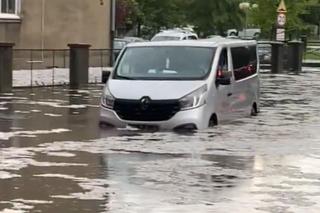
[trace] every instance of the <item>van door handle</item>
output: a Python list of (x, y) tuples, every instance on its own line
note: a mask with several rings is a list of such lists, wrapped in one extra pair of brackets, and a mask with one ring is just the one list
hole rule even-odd
[(229, 97), (233, 95), (232, 93), (228, 93), (227, 96)]

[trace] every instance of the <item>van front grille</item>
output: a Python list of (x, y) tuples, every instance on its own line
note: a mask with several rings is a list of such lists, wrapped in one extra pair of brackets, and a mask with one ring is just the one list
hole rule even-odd
[(114, 109), (117, 114), (121, 119), (129, 121), (165, 121), (171, 119), (180, 109), (180, 105), (178, 100), (150, 100), (146, 103), (140, 100), (136, 100), (116, 99), (114, 105)]

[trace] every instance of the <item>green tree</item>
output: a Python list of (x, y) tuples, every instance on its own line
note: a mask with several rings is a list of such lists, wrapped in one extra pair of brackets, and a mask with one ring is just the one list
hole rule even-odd
[(149, 30), (148, 34), (153, 34), (157, 32), (162, 28), (170, 28), (191, 25), (195, 26), (196, 30), (204, 35), (213, 34), (223, 34), (228, 28), (241, 28), (244, 15), (239, 9), (239, 0), (221, 0), (217, 1), (199, 0), (123, 0), (121, 1), (133, 1), (137, 4), (131, 4), (136, 6), (130, 20), (137, 24), (139, 29)]
[[(254, 3), (258, 4), (258, 8), (249, 12), (250, 22), (253, 24), (261, 27), (263, 35), (268, 36), (272, 35), (272, 30), (276, 24), (277, 10), (280, 0), (255, 0)], [(286, 29), (288, 34), (296, 35), (303, 31), (307, 30), (307, 26), (301, 17), (306, 11), (307, 7), (314, 4), (316, 2), (313, 0), (288, 0), (284, 2), (286, 2), (287, 10), (287, 20)]]
[(196, 26), (197, 30), (205, 35), (212, 34), (223, 34), (227, 29), (232, 28), (238, 28), (243, 24), (241, 24), (243, 17), (239, 8), (239, 0), (221, 0), (217, 1), (199, 0), (189, 0), (185, 1), (186, 7), (185, 11), (188, 22)]
[[(245, 23), (245, 17), (247, 17), (249, 26), (258, 27), (262, 29), (262, 35), (268, 37), (272, 35), (272, 31), (276, 22), (277, 10), (280, 0), (247, 0), (252, 4), (257, 4), (259, 8), (251, 9), (246, 12), (239, 10), (239, 4), (244, 0), (160, 0), (117, 0), (126, 6), (127, 10), (125, 22), (132, 27), (137, 26), (151, 36), (163, 28), (167, 28), (178, 27), (188, 25), (193, 25), (198, 32), (205, 36), (211, 34), (222, 34), (228, 29), (233, 28), (240, 29), (244, 27)], [(288, 9), (286, 26), (288, 34), (297, 34), (308, 29), (306, 22), (313, 24), (319, 23), (319, 0), (285, 0)], [(138, 30), (140, 35), (140, 30)]]
[(317, 34), (319, 37), (320, 33), (320, 0), (319, 1), (315, 1), (313, 5), (308, 6), (304, 14), (301, 16), (303, 20), (307, 23), (311, 25), (311, 29), (312, 29), (312, 25), (314, 30), (314, 26), (318, 26), (318, 30)]
[(162, 28), (169, 28), (178, 26), (182, 25), (185, 21), (184, 11), (181, 10), (182, 0), (160, 0), (162, 1), (156, 0), (136, 0), (137, 4), (137, 16), (136, 20), (139, 26), (143, 26), (149, 29), (154, 32), (153, 33), (157, 32)]

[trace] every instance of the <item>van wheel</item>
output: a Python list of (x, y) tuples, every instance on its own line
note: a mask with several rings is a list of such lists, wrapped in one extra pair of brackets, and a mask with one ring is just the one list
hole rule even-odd
[(213, 127), (218, 125), (218, 120), (216, 114), (213, 114), (210, 119), (209, 122), (209, 127)]
[(257, 106), (255, 102), (252, 106), (250, 114), (252, 115), (250, 116), (257, 116), (258, 114)]
[(110, 129), (115, 128), (114, 126), (105, 122), (101, 121), (99, 123), (99, 127), (102, 129), (107, 129), (112, 128)]

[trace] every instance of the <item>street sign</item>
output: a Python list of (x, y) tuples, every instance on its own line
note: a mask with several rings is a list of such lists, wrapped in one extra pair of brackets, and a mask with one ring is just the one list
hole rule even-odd
[(284, 27), (286, 23), (286, 15), (283, 13), (279, 13), (277, 19), (277, 23), (279, 27)]
[(284, 0), (281, 0), (281, 1), (277, 10), (278, 14), (276, 22), (276, 41), (283, 42), (284, 42), (286, 37), (285, 32), (285, 26), (287, 21), (286, 20), (286, 15), (287, 11), (286, 6)]
[(278, 28), (276, 34), (276, 40), (279, 41), (284, 42), (285, 40), (285, 29)]

